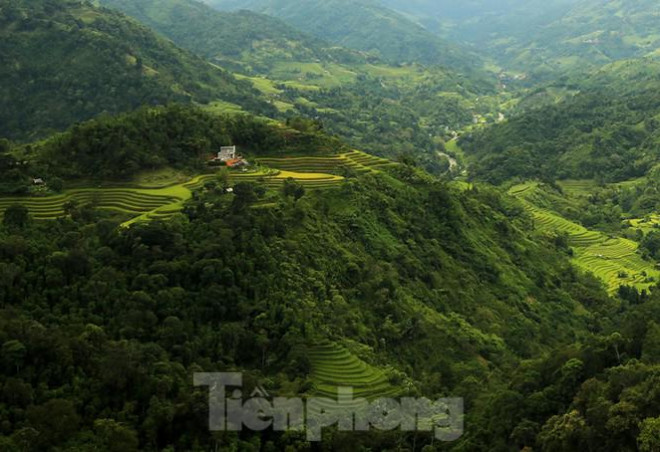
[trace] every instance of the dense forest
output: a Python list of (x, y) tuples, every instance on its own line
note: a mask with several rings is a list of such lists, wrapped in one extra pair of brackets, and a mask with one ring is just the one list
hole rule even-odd
[[(269, 389), (306, 387), (293, 352), (298, 346), (321, 339), (354, 340), (369, 346), (375, 362), (387, 362), (415, 379), (415, 386), (426, 395), (442, 394), (455, 389), (467, 394), (476, 372), (490, 372), (494, 387), (503, 387), (507, 370), (519, 360), (541, 354), (602, 329), (594, 323), (609, 302), (597, 283), (575, 273), (559, 251), (542, 253), (505, 219), (516, 215), (514, 206), (490, 191), (458, 193), (411, 169), (402, 168), (390, 176), (367, 176), (348, 182), (342, 190), (306, 195), (295, 204), (283, 194), (276, 209), (249, 209), (260, 191), (242, 190), (231, 198), (211, 192), (200, 193), (177, 221), (148, 223), (123, 231), (88, 205), (76, 208), (89, 211), (46, 224), (23, 219), (18, 208), (5, 213), (0, 243), (2, 251), (2, 322), (4, 443), (6, 449), (56, 447), (84, 450), (117, 442), (123, 448), (161, 449), (169, 446), (201, 450), (218, 441), (236, 442), (237, 438), (210, 438), (204, 427), (204, 394), (190, 387), (190, 373), (196, 370), (246, 369), (257, 378), (268, 378)], [(494, 438), (483, 432), (473, 440), (485, 448)], [(557, 409), (565, 405), (571, 398), (556, 395)], [(480, 407), (480, 390), (470, 403)]]
[[(501, 124), (465, 135), (460, 142), (466, 151), (473, 156), (472, 174), (477, 178), (498, 184), (515, 177), (549, 179), (585, 179), (596, 178), (607, 182), (620, 181), (645, 175), (658, 161), (658, 124), (657, 115), (660, 110), (660, 99), (657, 88), (657, 81), (639, 80), (632, 91), (626, 91), (625, 85), (630, 79), (603, 88), (592, 88), (588, 84), (586, 90), (561, 102), (530, 110), (516, 116)], [(607, 77), (598, 73), (590, 84)]]
[(1, 0), (0, 5), (0, 86), (0, 137), (25, 140), (44, 137), (53, 131), (66, 129), (75, 122), (89, 119), (103, 112), (112, 114), (132, 110), (140, 106), (164, 104), (173, 101), (207, 103), (217, 99), (235, 103), (255, 112), (272, 113), (273, 108), (260, 99), (249, 83), (237, 81), (232, 75), (207, 63), (201, 58), (181, 50), (143, 26), (117, 12), (95, 7), (88, 2), (37, 0)]

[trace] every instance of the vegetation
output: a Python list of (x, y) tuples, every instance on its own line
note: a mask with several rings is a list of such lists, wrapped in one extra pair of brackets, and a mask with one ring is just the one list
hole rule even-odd
[(276, 63), (284, 61), (305, 61), (364, 62), (368, 58), (363, 54), (329, 44), (317, 38), (302, 32), (273, 17), (245, 10), (234, 12), (219, 12), (203, 3), (192, 0), (155, 0), (136, 2), (125, 0), (103, 0), (103, 5), (120, 10), (173, 40), (180, 46), (223, 66), (256, 73), (267, 73)]
[[(535, 178), (551, 181), (557, 179), (595, 179), (607, 182), (618, 182), (645, 175), (658, 161), (657, 116), (660, 112), (657, 84), (646, 71), (635, 71), (632, 75), (626, 70), (635, 63), (610, 68), (613, 73), (597, 74), (587, 82), (585, 91), (560, 103), (531, 109), (504, 122), (463, 137), (461, 144), (464, 150), (473, 157), (472, 173), (474, 177), (498, 184), (514, 177)], [(603, 80), (611, 80), (621, 74), (623, 79), (600, 88), (590, 88)]]
[[(190, 0), (100, 0), (105, 7), (75, 0), (0, 0), (0, 110), (0, 143), (0, 451), (310, 450), (603, 451), (660, 451), (657, 381), (660, 370), (660, 216), (659, 93), (654, 7), (647, 1), (556, 0), (551, 2), (512, 0), (458, 2), (422, 0), (249, 1), (245, 6), (283, 19), (246, 11), (224, 13)], [(274, 396), (334, 396), (339, 386), (352, 386), (357, 397), (464, 397), (466, 432), (456, 442), (441, 444), (422, 431), (351, 435), (329, 429), (319, 447), (306, 443), (303, 432), (208, 432), (207, 390), (192, 386), (194, 372), (243, 371), (244, 397), (261, 388)], [(500, 75), (492, 80), (475, 69), (482, 62), (442, 38), (466, 40), (488, 54), (485, 68)], [(212, 159), (223, 145), (236, 145), (251, 165), (239, 168)], [(133, 20), (104, 7), (118, 8), (172, 40), (173, 44)], [(232, 8), (235, 0), (215, 0), (216, 6)]]
[(640, 291), (647, 291), (656, 284), (660, 276), (653, 262), (644, 260), (637, 252), (640, 245), (629, 239), (606, 235), (600, 232), (588, 229), (579, 224), (570, 221), (548, 210), (541, 208), (534, 204), (534, 199), (538, 200), (539, 189), (537, 184), (528, 183), (512, 187), (509, 192), (523, 201), (524, 206), (532, 216), (535, 225), (540, 231), (552, 234), (567, 247), (571, 247), (570, 251), (574, 258), (574, 262), (585, 271), (591, 272), (605, 283), (611, 293), (616, 293), (621, 286), (634, 287)]
[[(319, 120), (328, 131), (338, 135), (353, 146), (375, 154), (394, 159), (402, 155), (411, 155), (429, 170), (438, 173), (447, 171), (437, 153), (453, 131), (471, 123), (475, 114), (494, 117), (495, 106), (493, 81), (475, 74), (464, 76), (457, 73), (455, 68), (426, 68), (417, 64), (391, 66), (372, 56), (335, 46), (299, 32), (276, 19), (246, 11), (230, 13), (217, 11), (191, 0), (152, 0), (137, 2), (118, 0), (106, 0), (104, 4), (118, 8), (159, 31), (181, 46), (237, 71), (239, 77), (250, 82), (287, 118), (302, 116)], [(336, 10), (336, 14), (348, 14), (346, 10)]]
[(337, 154), (346, 148), (336, 139), (316, 132), (303, 121), (296, 125), (298, 129), (291, 127), (284, 127), (245, 115), (219, 116), (194, 108), (174, 105), (169, 107), (145, 108), (115, 117), (103, 117), (73, 127), (66, 132), (34, 145), (21, 146), (13, 152), (22, 156), (29, 164), (21, 166), (21, 172), (33, 174), (100, 181), (115, 180), (128, 181), (143, 170), (153, 170), (165, 167), (173, 167), (198, 172), (208, 169), (206, 163), (216, 155), (221, 146), (234, 144), (255, 155), (282, 155), (288, 153), (305, 152), (309, 154)]
[(389, 384), (387, 377), (384, 373), (367, 364), (345, 349), (332, 342), (327, 342), (311, 346), (305, 351), (310, 360), (311, 374), (314, 385), (314, 393), (320, 396), (337, 399), (337, 387), (351, 387), (355, 398), (364, 398), (371, 400), (383, 397), (392, 397), (398, 395), (400, 389)]
[(239, 81), (226, 72), (210, 65), (200, 58), (181, 50), (144, 27), (118, 13), (79, 1), (21, 0), (3, 0), (0, 4), (0, 51), (3, 63), (0, 67), (0, 137), (24, 140), (44, 137), (52, 131), (66, 129), (76, 122), (92, 118), (103, 112), (112, 114), (132, 110), (143, 105), (165, 104), (172, 101), (205, 103), (220, 99), (237, 104), (253, 112), (272, 113), (272, 108), (260, 99), (248, 83)]
[[(263, 437), (208, 434), (206, 427), (205, 393), (190, 386), (192, 371), (242, 370), (273, 394), (330, 392), (334, 384), (353, 383), (367, 394), (466, 394), (471, 422), (479, 423), (493, 405), (483, 396), (506, 390), (510, 372), (528, 358), (554, 354), (552, 350), (592, 336), (591, 325), (611, 303), (595, 281), (578, 274), (551, 242), (535, 243), (521, 230), (526, 220), (516, 212), (516, 206), (490, 189), (456, 191), (409, 166), (399, 165), (351, 178), (335, 190), (306, 190), (295, 200), (282, 185), (275, 190), (259, 180), (235, 181), (233, 195), (207, 187), (184, 205), (183, 213), (167, 222), (151, 221), (124, 228), (101, 212), (89, 208), (48, 223), (34, 221), (12, 206), (0, 231), (0, 265), (2, 269), (0, 339), (3, 348), (2, 383), (3, 448), (105, 448), (108, 443), (122, 444), (123, 450), (158, 450), (171, 446), (192, 450), (246, 446), (246, 442), (280, 448), (300, 442), (296, 435)], [(487, 449), (502, 435), (478, 429), (470, 432), (464, 443)], [(393, 438), (366, 436), (357, 440), (372, 448)], [(354, 439), (333, 434), (329, 440), (337, 448)], [(473, 386), (474, 379), (489, 373), (488, 384)], [(417, 438), (417, 445), (431, 439)]]
[(418, 62), (426, 64), (458, 68), (462, 70), (472, 70), (479, 65), (479, 60), (463, 48), (442, 40), (406, 17), (375, 2), (360, 0), (310, 0), (303, 2), (288, 0), (265, 1), (259, 0), (209, 0), (208, 3), (223, 9), (249, 9), (278, 17), (299, 29), (333, 43), (346, 47), (372, 53), (380, 58), (393, 63), (407, 63)]
[(491, 60), (491, 67), (503, 69), (502, 75), (509, 73), (525, 74), (528, 81), (553, 80), (576, 71), (588, 71), (618, 60), (654, 55), (658, 47), (659, 31), (658, 24), (654, 17), (659, 11), (657, 3), (651, 0), (613, 1), (603, 2), (599, 0), (555, 0), (551, 1), (535, 0), (476, 0), (468, 2), (457, 2), (450, 0), (382, 0), (383, 3), (414, 18), (428, 29), (448, 39), (471, 44), (483, 57)]

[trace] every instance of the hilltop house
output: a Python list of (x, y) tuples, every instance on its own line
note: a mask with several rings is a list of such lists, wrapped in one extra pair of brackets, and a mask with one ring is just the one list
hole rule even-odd
[(240, 167), (249, 166), (249, 162), (247, 161), (240, 155), (237, 152), (236, 146), (227, 146), (223, 147), (222, 146), (220, 151), (215, 158), (213, 158), (211, 162), (222, 162), (226, 164), (226, 166), (233, 168)]
[(238, 158), (237, 157), (237, 153), (236, 146), (224, 146), (226, 147), (221, 147), (220, 151), (217, 155), (217, 156), (216, 160), (224, 162)]

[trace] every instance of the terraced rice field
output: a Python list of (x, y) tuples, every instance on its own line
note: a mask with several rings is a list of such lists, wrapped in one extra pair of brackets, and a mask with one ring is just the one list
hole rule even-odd
[[(107, 209), (135, 216), (123, 225), (125, 226), (141, 221), (169, 218), (181, 211), (185, 202), (191, 198), (193, 191), (202, 188), (206, 182), (217, 179), (217, 174), (199, 175), (184, 183), (174, 183), (170, 186), (134, 185), (108, 184), (107, 188), (82, 188), (70, 189), (60, 195), (37, 197), (10, 197), (0, 198), (0, 217), (6, 208), (14, 204), (20, 204), (27, 207), (33, 218), (41, 220), (51, 220), (65, 215), (65, 205), (70, 202), (78, 204), (93, 204), (98, 208)], [(231, 183), (248, 182), (262, 183), (271, 188), (279, 188), (291, 177), (309, 190), (326, 189), (339, 187), (345, 178), (337, 174), (343, 168), (351, 168), (359, 172), (371, 172), (395, 164), (388, 160), (366, 154), (359, 151), (352, 152), (330, 157), (297, 157), (273, 159), (261, 159), (261, 163), (274, 169), (230, 173)]]
[(164, 189), (160, 190), (125, 188), (93, 189), (89, 188), (70, 190), (61, 195), (44, 197), (22, 197), (16, 198), (10, 197), (0, 198), (0, 213), (13, 204), (20, 204), (27, 207), (33, 218), (44, 220), (59, 218), (65, 214), (65, 205), (70, 202), (78, 204), (86, 204), (91, 203), (100, 208), (109, 209), (120, 212), (139, 215), (152, 211), (181, 200), (181, 194), (179, 190), (173, 189)]
[[(192, 195), (192, 191), (202, 188), (205, 183), (216, 178), (215, 174), (199, 176), (185, 183), (162, 188), (118, 187), (106, 188), (87, 188), (71, 189), (60, 195), (37, 197), (8, 197), (0, 198), (0, 216), (10, 205), (19, 204), (27, 207), (32, 217), (38, 220), (51, 220), (65, 215), (65, 207), (70, 201), (78, 205), (92, 204), (98, 208), (111, 210), (136, 216), (123, 225), (127, 226), (140, 221), (158, 219), (167, 219), (180, 212), (184, 204)], [(304, 173), (296, 173), (288, 171), (272, 171), (268, 172), (237, 173), (230, 176), (230, 180), (235, 183), (243, 181), (262, 182), (273, 188), (279, 187), (289, 178), (295, 179), (307, 189), (319, 189), (336, 187), (343, 181), (343, 177), (330, 174)]]
[(400, 389), (389, 384), (387, 378), (383, 372), (364, 362), (344, 348), (332, 342), (325, 342), (308, 348), (308, 355), (311, 363), (312, 371), (311, 375), (315, 383), (315, 395), (330, 398), (337, 399), (337, 387), (348, 387), (353, 388), (354, 398), (364, 398), (368, 400), (372, 400), (383, 397), (394, 397), (400, 393)]
[(273, 158), (265, 158), (257, 159), (258, 163), (263, 165), (281, 170), (302, 173), (329, 173), (336, 174), (350, 168), (358, 173), (366, 173), (376, 171), (385, 167), (395, 165), (392, 161), (371, 155), (358, 151), (352, 151), (335, 156), (321, 157), (295, 157)]
[(585, 180), (566, 180), (558, 181), (557, 184), (562, 188), (563, 192), (571, 196), (578, 197), (583, 196), (587, 196), (595, 190), (598, 186), (594, 179), (587, 179)]
[(660, 231), (660, 216), (656, 215), (651, 215), (647, 217), (640, 219), (633, 219), (629, 220), (632, 227), (638, 229), (642, 230), (645, 234), (654, 231)]
[(510, 188), (509, 193), (519, 199), (534, 219), (537, 229), (543, 232), (567, 234), (569, 243), (574, 249), (574, 263), (582, 269), (593, 273), (607, 284), (610, 293), (616, 292), (620, 285), (633, 285), (640, 289), (649, 289), (653, 282), (649, 277), (657, 281), (660, 277), (660, 272), (654, 267), (653, 263), (645, 261), (637, 252), (638, 244), (633, 241), (617, 237), (610, 237), (603, 233), (591, 230), (564, 218), (551, 211), (537, 207), (530, 200), (538, 185), (529, 183)]

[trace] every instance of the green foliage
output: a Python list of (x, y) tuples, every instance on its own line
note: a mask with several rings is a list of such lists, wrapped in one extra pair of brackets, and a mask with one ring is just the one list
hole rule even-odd
[(164, 104), (172, 101), (205, 103), (219, 99), (239, 104), (249, 110), (272, 113), (272, 108), (259, 100), (249, 84), (238, 81), (224, 71), (208, 64), (201, 59), (183, 51), (121, 14), (76, 1), (22, 0), (3, 0), (0, 9), (0, 52), (3, 56), (3, 63), (0, 67), (0, 136), (18, 139), (41, 137), (52, 131), (65, 129), (77, 121), (87, 120), (103, 112), (114, 113), (132, 110), (142, 105)]
[(153, 0), (136, 2), (128, 0), (103, 0), (101, 4), (120, 10), (173, 40), (180, 46), (208, 59), (239, 69), (247, 67), (256, 72), (263, 72), (272, 68), (275, 63), (285, 60), (302, 61), (327, 60), (339, 62), (364, 61), (363, 55), (332, 46), (317, 38), (305, 34), (275, 18), (245, 10), (221, 13), (202, 3), (190, 0)]
[(63, 191), (64, 187), (64, 182), (61, 178), (55, 177), (48, 181), (48, 187), (53, 191), (57, 193), (59, 193)]
[(265, 121), (245, 115), (217, 116), (194, 108), (174, 105), (168, 107), (140, 109), (134, 112), (114, 117), (102, 117), (74, 127), (35, 146), (29, 146), (34, 159), (33, 166), (44, 170), (40, 172), (67, 178), (82, 178), (99, 180), (118, 179), (128, 180), (141, 171), (169, 167), (202, 170), (209, 158), (218, 153), (220, 147), (232, 144), (237, 145), (244, 151), (259, 155), (271, 155), (283, 152), (330, 153), (340, 151), (343, 147), (339, 141), (316, 132), (306, 133), (273, 125)]
[(16, 204), (10, 206), (4, 211), (3, 218), (3, 225), (10, 227), (22, 228), (28, 223), (29, 219), (29, 210), (24, 206)]
[(475, 67), (479, 60), (459, 46), (444, 41), (419, 25), (396, 12), (371, 1), (339, 0), (317, 0), (301, 2), (289, 0), (261, 1), (212, 0), (207, 3), (226, 9), (244, 8), (279, 17), (297, 28), (326, 40), (346, 47), (373, 53), (383, 59), (395, 63), (409, 63), (414, 62), (451, 67), (457, 67), (463, 70)]
[(640, 452), (651, 452), (660, 449), (660, 417), (655, 418), (648, 418), (643, 421), (640, 426), (640, 434), (638, 438), (638, 444)]
[(462, 148), (471, 156), (472, 170), (474, 177), (498, 184), (515, 177), (534, 178), (545, 180), (598, 178), (606, 182), (621, 181), (645, 175), (660, 158), (657, 144), (659, 139), (654, 117), (660, 112), (660, 98), (656, 84), (641, 84), (639, 89), (634, 89), (623, 94), (614, 87), (590, 89), (562, 103), (528, 111), (512, 118), (501, 124), (475, 132), (461, 140)]
[[(620, 292), (620, 285), (630, 286), (643, 291), (655, 285), (655, 282), (660, 274), (651, 262), (643, 260), (644, 249), (639, 253), (639, 245), (632, 240), (588, 229), (576, 222), (563, 217), (555, 213), (562, 203), (572, 206), (571, 202), (554, 194), (551, 188), (534, 183), (527, 183), (512, 187), (508, 192), (519, 198), (526, 210), (530, 213), (536, 228), (544, 234), (563, 235), (568, 245), (572, 246), (570, 253), (579, 267), (598, 276), (608, 287), (611, 293)], [(631, 300), (640, 297), (639, 292), (629, 293), (623, 292), (623, 296)], [(620, 210), (615, 221), (619, 220)]]
[[(8, 449), (28, 442), (34, 451), (44, 447), (114, 448), (160, 450), (173, 446), (189, 450), (238, 446), (231, 436), (210, 436), (206, 423), (206, 393), (191, 387), (192, 371), (244, 370), (253, 382), (262, 382), (271, 393), (314, 391), (307, 378), (314, 375), (331, 383), (344, 381), (341, 365), (360, 372), (382, 386), (433, 397), (452, 392), (469, 395), (471, 420), (487, 414), (490, 404), (479, 402), (481, 394), (507, 384), (510, 374), (525, 357), (540, 356), (589, 333), (592, 305), (604, 310), (609, 300), (596, 284), (578, 275), (561, 253), (549, 246), (534, 244), (522, 230), (524, 222), (507, 199), (488, 189), (456, 191), (413, 168), (396, 166), (350, 179), (338, 190), (309, 191), (294, 204), (277, 191), (264, 191), (260, 181), (236, 185), (233, 196), (210, 190), (199, 194), (185, 207), (185, 217), (167, 222), (153, 221), (115, 230), (117, 224), (82, 215), (47, 223), (31, 222), (21, 231), (0, 228), (0, 342), (3, 346), (1, 381), (0, 412), (11, 414), (2, 431)], [(318, 364), (323, 350), (306, 358), (299, 353), (311, 345), (329, 343), (340, 367)], [(582, 375), (580, 365), (562, 365), (562, 383), (569, 389)], [(251, 208), (260, 196), (269, 197), (273, 207)], [(469, 381), (490, 374), (489, 382), (476, 390)], [(295, 439), (285, 436), (272, 438), (280, 450)], [(366, 435), (357, 441), (368, 447), (373, 437)], [(43, 416), (51, 409), (60, 414), (56, 420)], [(490, 444), (492, 435), (475, 441)], [(378, 389), (362, 381), (365, 391)]]
[(412, 16), (429, 29), (449, 39), (469, 43), (507, 70), (523, 71), (535, 78), (556, 78), (558, 75), (597, 68), (615, 60), (654, 55), (658, 47), (659, 29), (655, 17), (659, 12), (658, 4), (652, 0), (616, 0), (604, 2), (600, 0), (476, 0), (465, 2), (458, 2), (451, 0), (381, 0), (384, 4)]
[[(493, 82), (477, 74), (462, 76), (455, 67), (439, 68), (426, 68), (420, 65), (388, 65), (372, 56), (331, 45), (297, 31), (275, 19), (248, 11), (219, 12), (191, 0), (152, 0), (137, 2), (125, 0), (105, 0), (106, 5), (118, 8), (167, 36), (179, 45), (243, 74), (290, 121), (300, 121), (300, 117), (313, 118), (330, 132), (338, 135), (355, 147), (375, 154), (393, 158), (404, 152), (414, 153), (425, 169), (438, 173), (445, 172), (436, 152), (450, 131), (472, 122), (474, 110), (486, 115), (494, 107), (483, 101), (477, 103), (478, 96), (494, 92)], [(343, 10), (334, 9), (323, 1), (323, 8), (333, 9), (337, 15), (349, 14), (346, 10), (357, 7), (352, 3)], [(292, 9), (311, 8), (314, 2), (306, 2)]]

